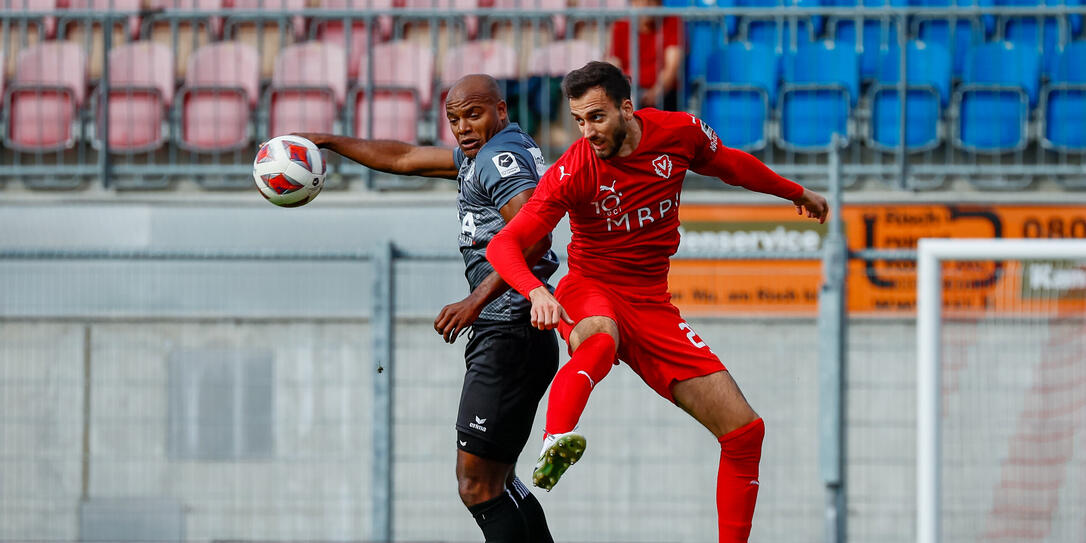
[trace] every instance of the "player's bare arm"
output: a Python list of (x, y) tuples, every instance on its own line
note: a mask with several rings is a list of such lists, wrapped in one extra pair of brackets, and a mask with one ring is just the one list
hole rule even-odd
[(297, 133), (296, 135), (308, 138), (320, 148), (328, 149), (369, 168), (397, 175), (409, 175), (455, 179), (458, 172), (452, 150), (436, 147), (419, 146), (392, 140), (368, 140), (339, 135), (312, 133)]
[[(497, 272), (491, 272), (467, 297), (460, 301), (444, 306), (435, 320), (434, 327), (447, 343), (453, 343), (463, 331), (473, 324), (485, 306), (505, 292), (509, 287)], [(528, 189), (517, 194), (499, 210), (505, 222), (509, 223), (531, 196), (535, 189)], [(535, 243), (522, 250), (526, 264), (533, 265), (550, 249), (550, 238), (546, 235)]]
[(805, 188), (802, 195), (797, 199), (793, 201), (799, 215), (806, 213), (809, 218), (817, 219), (820, 223), (824, 223), (829, 214), (829, 206), (825, 197), (818, 193)]

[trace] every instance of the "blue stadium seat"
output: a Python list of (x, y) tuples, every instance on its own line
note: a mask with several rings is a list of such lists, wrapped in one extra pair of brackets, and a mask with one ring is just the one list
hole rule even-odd
[(995, 42), (978, 46), (971, 51), (966, 67), (964, 83), (955, 97), (959, 119), (957, 143), (962, 148), (977, 152), (1000, 152), (1021, 149), (1027, 144), (1027, 127), (1030, 109), (1037, 102), (1040, 80), (1040, 57), (1034, 47), (1021, 47), (1012, 42)]
[[(1068, 18), (1059, 18), (1051, 17), (1040, 19), (1033, 17), (1004, 17), (999, 21), (1006, 40), (1015, 42), (1025, 46), (1037, 47), (1041, 53), (1043, 62), (1042, 69), (1045, 74), (1051, 76), (1054, 70), (1059, 51), (1062, 47), (1061, 34), (1075, 35), (1081, 27), (1081, 16), (1077, 15)], [(1055, 6), (1064, 4), (1071, 5), (1082, 5), (1083, 0), (1050, 0), (1043, 2), (1036, 0), (993, 0), (1000, 6), (1032, 7), (1042, 5)]]
[(862, 35), (857, 43), (856, 26), (854, 19), (836, 19), (831, 22), (830, 26), (833, 31), (834, 40), (838, 42), (843, 46), (852, 46), (859, 49), (860, 73), (862, 78), (867, 79), (875, 77), (877, 72), (880, 55), (890, 46), (896, 46), (898, 35), (896, 24), (890, 20), (877, 20), (869, 19), (864, 21), (862, 27)]
[[(740, 23), (740, 36), (747, 41), (771, 46), (778, 52), (792, 49), (793, 33), (797, 44), (808, 42), (821, 32), (822, 17), (818, 16), (808, 18), (795, 7), (817, 7), (822, 0), (735, 0), (735, 5), (740, 7), (757, 8), (776, 7), (781, 14), (781, 18), (764, 18), (744, 17)], [(787, 16), (796, 15), (794, 19)]]
[[(906, 107), (906, 150), (919, 151), (933, 148), (939, 144), (938, 126), (943, 108), (949, 103), (951, 80), (951, 62), (949, 54), (942, 46), (915, 41), (909, 43), (906, 49)], [(899, 91), (897, 85), (900, 80), (900, 49), (896, 46), (886, 50), (879, 61), (878, 84), (872, 89), (872, 112), (869, 144), (876, 148), (890, 149), (899, 145), (901, 123)]]
[(775, 102), (779, 78), (778, 56), (771, 47), (759, 44), (733, 42), (714, 50), (707, 74), (707, 84), (702, 95), (702, 119), (716, 129), (724, 145), (749, 151), (763, 148), (766, 144), (766, 126), (770, 112), (770, 104)]
[(1043, 96), (1044, 108), (1044, 128), (1042, 132), (1042, 142), (1045, 146), (1064, 151), (1086, 152), (1086, 41), (1078, 41), (1070, 44), (1058, 55), (1050, 86), (1046, 88)]
[(841, 46), (831, 41), (800, 44), (796, 51), (785, 55), (783, 75), (785, 83), (780, 94), (781, 126), (781, 145), (792, 150), (804, 152), (818, 152), (828, 150), (832, 144), (834, 134), (840, 134), (843, 143), (847, 143), (849, 114), (859, 97), (859, 73), (858, 60), (854, 48)]
[[(966, 61), (972, 47), (983, 42), (988, 31), (981, 20), (966, 18), (955, 19), (929, 16), (916, 18), (911, 35), (929, 44), (937, 44), (943, 46), (952, 56), (953, 76), (960, 77), (964, 74)], [(916, 0), (914, 5), (933, 8), (959, 6), (972, 6), (978, 3), (982, 4), (990, 0)]]

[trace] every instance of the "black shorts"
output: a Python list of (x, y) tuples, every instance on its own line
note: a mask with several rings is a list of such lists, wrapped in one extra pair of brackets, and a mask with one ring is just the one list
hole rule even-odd
[(556, 372), (558, 363), (558, 347), (555, 332), (537, 330), (527, 323), (487, 323), (474, 325), (465, 352), (466, 370), (456, 425), (458, 448), (476, 456), (510, 464), (515, 463), (530, 435), (538, 405)]

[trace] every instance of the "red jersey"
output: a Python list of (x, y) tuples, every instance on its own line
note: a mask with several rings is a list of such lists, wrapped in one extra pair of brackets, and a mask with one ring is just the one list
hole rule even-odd
[[(647, 31), (639, 28), (638, 41), (639, 69), (636, 75), (640, 88), (650, 88), (655, 84), (659, 73), (663, 68), (664, 51), (669, 47), (682, 46), (682, 20), (678, 17), (666, 17), (661, 20), (655, 19), (651, 21), (652, 29)], [(622, 70), (628, 74), (632, 73), (630, 58), (630, 21), (620, 20), (614, 23), (611, 32), (610, 54), (620, 61)]]
[(571, 274), (602, 280), (637, 294), (649, 296), (666, 293), (670, 258), (676, 251), (680, 240), (678, 210), (682, 183), (688, 170), (720, 178), (728, 183), (794, 200), (802, 195), (804, 188), (779, 176), (748, 153), (724, 147), (712, 128), (691, 114), (644, 109), (634, 113), (642, 127), (642, 138), (633, 153), (624, 157), (598, 158), (585, 138), (578, 139), (544, 175), (530, 200), (489, 244), (486, 257), (506, 281), (524, 295), (542, 284), (529, 270), (520, 251), (551, 231), (564, 215), (569, 213), (572, 236), (568, 249), (568, 265)]

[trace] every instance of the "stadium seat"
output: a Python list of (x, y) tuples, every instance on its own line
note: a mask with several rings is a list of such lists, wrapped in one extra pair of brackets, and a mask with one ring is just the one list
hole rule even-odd
[(1020, 47), (1012, 42), (994, 42), (975, 47), (968, 57), (963, 85), (955, 96), (955, 109), (959, 116), (957, 144), (964, 149), (976, 152), (1001, 152), (1020, 149), (1026, 145), (1030, 108), (1037, 103), (1040, 80), (1040, 58), (1035, 47)]
[[(61, 7), (59, 0), (3, 0), (0, 4), (0, 14), (6, 11), (11, 12), (47, 12), (56, 11)], [(44, 35), (44, 39), (51, 39), (56, 36), (57, 26), (57, 19), (53, 16), (45, 16), (41, 22), (41, 31)], [(31, 23), (30, 26), (31, 31), (36, 33), (35, 24)], [(19, 23), (14, 23), (11, 28), (17, 27)]]
[[(396, 5), (406, 11), (430, 11), (437, 12), (443, 15), (453, 15), (465, 10), (477, 10), (480, 6), (479, 0), (396, 0)], [(459, 19), (463, 26), (468, 39), (473, 39), (478, 35), (479, 25), (479, 18), (475, 15), (459, 15), (449, 20)]]
[[(5, 64), (10, 73), (0, 74), (9, 77), (13, 76), (17, 55), (20, 50), (37, 44), (42, 41), (55, 38), (57, 30), (57, 22), (55, 16), (44, 17), (41, 21), (27, 20), (26, 28), (24, 34), (21, 21), (11, 21), (9, 29), (0, 28), (0, 53), (6, 58)], [(0, 4), (0, 16), (9, 13), (16, 14), (23, 11), (54, 11), (58, 9), (57, 0), (2, 0)]]
[[(1023, 46), (1033, 46), (1041, 52), (1043, 73), (1049, 76), (1053, 74), (1058, 53), (1062, 49), (1061, 33), (1071, 36), (1076, 35), (1081, 28), (1081, 15), (1076, 15), (1069, 17), (1048, 17), (1041, 20), (1035, 17), (1022, 16), (1002, 17), (1000, 23), (1003, 35), (1007, 41), (1012, 41)], [(996, 4), (1002, 6), (1032, 7), (1042, 5), (1036, 0), (996, 0)], [(1050, 6), (1067, 5), (1071, 6), (1084, 4), (1082, 0), (1051, 0), (1043, 4)]]
[(257, 51), (250, 46), (236, 42), (218, 42), (200, 48), (193, 53), (185, 80), (185, 84), (179, 92), (180, 120), (178, 143), (181, 147), (196, 151), (213, 151), (237, 148), (248, 144), (251, 112), (256, 105), (259, 95), (259, 68)]
[[(917, 17), (913, 22), (911, 35), (928, 44), (940, 45), (951, 54), (953, 75), (960, 78), (964, 73), (966, 60), (973, 46), (983, 43), (986, 31), (980, 20), (969, 18), (959, 18), (955, 19), (931, 16)], [(917, 5), (932, 8), (959, 6), (971, 6), (975, 3), (970, 0), (920, 0)]]
[(338, 45), (316, 41), (290, 45), (282, 50), (276, 62), (268, 94), (268, 109), (269, 115), (268, 138), (295, 132), (333, 133), (339, 110), (345, 102), (347, 87), (347, 75), (344, 68), (346, 62), (344, 49)]
[[(857, 20), (849, 18), (831, 18), (828, 26), (834, 40), (844, 45), (851, 44), (858, 52), (860, 63), (860, 76), (867, 80), (876, 76), (877, 64), (881, 54), (889, 47), (897, 44), (898, 32), (896, 20), (891, 18), (875, 19), (869, 18), (863, 20), (860, 26), (860, 36), (857, 35)], [(908, 5), (908, 0), (862, 0), (863, 7), (882, 7), (888, 4), (894, 7), (903, 7)], [(855, 0), (834, 0), (833, 5), (837, 7), (853, 7), (859, 3)]]
[[(937, 146), (941, 142), (938, 129), (942, 109), (949, 103), (951, 80), (951, 60), (949, 54), (942, 46), (913, 40), (906, 48), (906, 80), (908, 84), (906, 91), (906, 149), (910, 151), (923, 151)], [(871, 129), (868, 142), (873, 147), (889, 151), (900, 144), (901, 112), (900, 92), (897, 86), (900, 80), (900, 48), (895, 46), (884, 51), (878, 63), (878, 82), (872, 89)]]
[(74, 43), (62, 41), (48, 41), (20, 51), (16, 64), (14, 78), (6, 91), (4, 108), (8, 116), (8, 123), (5, 141), (10, 148), (25, 150), (55, 150), (72, 147), (75, 143), (73, 125), (79, 121), (79, 112), (86, 95), (86, 59), (82, 50)]
[(176, 77), (183, 79), (187, 76), (186, 71), (190, 65), (191, 56), (196, 49), (203, 47), (221, 36), (223, 23), (222, 16), (199, 16), (185, 12), (216, 12), (222, 10), (224, 0), (150, 0), (150, 8), (155, 11), (161, 11), (161, 15), (149, 14), (144, 19), (141, 35), (170, 47), (174, 52)]
[(1086, 40), (1070, 43), (1060, 54), (1057, 59), (1050, 84), (1044, 91), (1042, 98), (1043, 102), (1044, 127), (1042, 131), (1042, 143), (1047, 147), (1063, 151), (1086, 152)]
[[(407, 41), (397, 41), (376, 45), (373, 56), (375, 63), (373, 74), (373, 132), (371, 137), (404, 141), (417, 141), (420, 112), (428, 110), (432, 101), (434, 56), (429, 49)], [(354, 107), (354, 134), (361, 137), (367, 136), (369, 113), (365, 90), (369, 74), (368, 63), (362, 62), (352, 100)]]
[[(256, 49), (260, 56), (260, 77), (266, 79), (271, 77), (276, 67), (276, 60), (283, 49), (298, 40), (304, 37), (304, 19), (299, 15), (290, 15), (306, 8), (306, 0), (231, 0), (234, 10), (242, 13), (230, 14), (224, 24), (224, 39), (248, 44)], [(243, 15), (245, 11), (253, 12), (268, 11), (281, 14), (284, 18), (276, 20), (263, 19), (263, 23)]]
[[(535, 12), (542, 11), (560, 11), (566, 9), (567, 5), (567, 0), (493, 0), (493, 8), (496, 10)], [(566, 35), (566, 16), (562, 14), (556, 14), (551, 17), (550, 22), (553, 31), (551, 35), (560, 39)], [(479, 3), (481, 7), (485, 4), (486, 0)], [(525, 20), (525, 25), (530, 21)]]
[[(443, 103), (445, 93), (456, 80), (466, 75), (480, 72), (489, 74), (505, 85), (505, 95), (510, 99), (514, 97), (511, 87), (519, 76), (516, 52), (509, 46), (502, 42), (494, 40), (481, 40), (461, 44), (446, 51), (442, 64), (440, 77)], [(443, 143), (452, 146), (456, 144), (451, 133), (443, 123), (439, 122), (438, 131)]]
[[(59, 29), (59, 37), (80, 44), (88, 55), (88, 74), (91, 80), (98, 80), (102, 75), (105, 55), (104, 32), (101, 24), (95, 20), (70, 20)], [(111, 46), (116, 47), (130, 40), (138, 39), (140, 30), (141, 19), (137, 12), (141, 11), (141, 0), (70, 0), (69, 9), (85, 11), (105, 11), (110, 9), (121, 12), (134, 12), (127, 18), (127, 24), (122, 21), (115, 21), (111, 30)]]
[(783, 75), (785, 84), (780, 93), (781, 126), (781, 141), (783, 146), (792, 150), (806, 152), (820, 152), (828, 150), (833, 144), (834, 133), (840, 135), (842, 144), (847, 143), (849, 135), (848, 126), (849, 113), (859, 97), (859, 67), (855, 50), (851, 47), (843, 47), (832, 41), (801, 43), (796, 51), (785, 55)]
[(529, 75), (546, 75), (552, 77), (562, 77), (568, 72), (581, 67), (590, 61), (602, 59), (602, 53), (598, 45), (584, 40), (567, 40), (553, 42), (533, 50), (529, 60)]
[[(821, 0), (736, 0), (736, 7), (753, 8), (777, 8), (782, 15), (774, 17), (743, 17), (740, 21), (739, 35), (744, 40), (773, 47), (778, 53), (793, 49), (793, 34), (796, 45), (808, 42), (821, 33), (822, 19), (819, 15), (812, 17), (808, 20), (805, 15), (796, 11), (795, 7), (817, 7)], [(788, 17), (794, 14), (798, 17)]]
[(695, 21), (687, 23), (685, 28), (687, 48), (686, 55), (686, 67), (685, 71), (687, 87), (692, 88), (704, 80), (713, 52), (723, 45), (726, 41), (726, 35), (727, 29), (717, 21)]
[[(145, 41), (125, 44), (110, 51), (108, 120), (104, 118), (100, 110), (97, 114), (97, 134), (101, 134), (101, 126), (108, 121), (109, 151), (114, 152), (133, 152), (156, 149), (163, 143), (163, 125), (174, 96), (174, 60), (170, 48), (155, 42)], [(99, 135), (95, 141), (97, 145), (101, 144)]]
[(702, 93), (702, 119), (716, 129), (724, 145), (749, 151), (764, 148), (767, 142), (766, 127), (772, 110), (770, 104), (776, 103), (779, 75), (779, 58), (775, 51), (767, 45), (735, 42), (713, 49), (706, 76), (706, 85)]
[[(349, 51), (348, 60), (348, 77), (353, 80), (358, 77), (359, 61), (365, 56), (370, 39), (365, 22), (358, 19), (350, 23), (350, 44), (348, 48), (347, 26), (345, 26), (342, 19), (324, 19), (315, 22), (316, 37), (321, 41), (338, 45)], [(389, 10), (393, 8), (393, 0), (324, 0), (320, 2), (319, 9), (325, 10), (348, 11), (358, 9)], [(372, 38), (373, 43), (388, 41), (393, 29), (393, 18), (389, 14), (376, 17), (375, 34)]]

